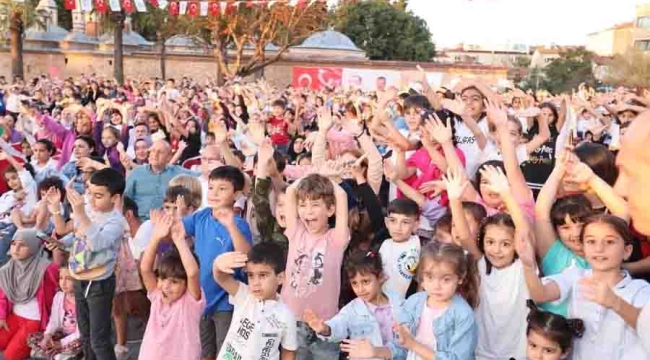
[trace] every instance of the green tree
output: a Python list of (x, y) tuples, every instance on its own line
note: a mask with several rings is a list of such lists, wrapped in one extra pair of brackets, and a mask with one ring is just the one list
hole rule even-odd
[(27, 0), (23, 3), (15, 2), (11, 0), (0, 0), (0, 29), (4, 34), (8, 29), (10, 33), (10, 42), (11, 48), (10, 52), (11, 60), (11, 72), (13, 77), (18, 76), (24, 78), (23, 43), (24, 33), (25, 29), (33, 24), (43, 25), (37, 15), (35, 9), (38, 2), (35, 0)]
[(334, 29), (345, 34), (358, 46), (365, 51), (368, 57), (373, 60), (430, 61), (435, 55), (435, 46), (432, 40), (432, 35), (425, 21), (410, 11), (405, 10), (407, 5), (406, 1), (402, 1), (392, 4), (386, 0), (373, 0), (375, 1), (347, 2), (342, 4), (334, 10), (331, 16), (332, 25)]
[(544, 69), (545, 80), (543, 86), (547, 90), (555, 94), (569, 92), (573, 89), (577, 89), (579, 84), (583, 83), (593, 86), (596, 81), (593, 72), (593, 60), (594, 54), (581, 47), (574, 49), (570, 49), (559, 57), (547, 65)]
[[(196, 20), (202, 22), (204, 27), (210, 31), (211, 37), (211, 42), (215, 49), (215, 54), (219, 70), (219, 77), (224, 77), (229, 79), (248, 76), (279, 60), (284, 53), (291, 47), (299, 44), (310, 35), (322, 29), (327, 19), (327, 4), (319, 1), (308, 7), (308, 1), (301, 0), (298, 6), (291, 6), (284, 2), (278, 2), (270, 8), (263, 6), (256, 6), (250, 7), (242, 5), (220, 16), (203, 18)], [(267, 50), (269, 45), (276, 46), (271, 56)]]
[(149, 40), (155, 42), (160, 49), (160, 69), (162, 78), (166, 79), (166, 41), (175, 35), (183, 34), (195, 38), (197, 44), (201, 43), (199, 36), (204, 30), (199, 23), (193, 19), (186, 16), (171, 16), (168, 9), (161, 9), (149, 4), (147, 12), (134, 14), (133, 20), (135, 29), (143, 36)]
[(625, 54), (615, 56), (611, 63), (606, 66), (605, 82), (614, 85), (621, 85), (633, 87), (647, 88), (650, 87), (650, 54), (631, 48)]

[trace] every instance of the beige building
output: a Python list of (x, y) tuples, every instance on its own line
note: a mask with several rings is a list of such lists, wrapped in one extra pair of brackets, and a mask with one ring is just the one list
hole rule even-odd
[(512, 48), (500, 48), (488, 49), (478, 46), (461, 44), (454, 48), (441, 50), (443, 51), (436, 56), (436, 61), (443, 63), (478, 64), (482, 65), (512, 67), (516, 65), (518, 61), (525, 59), (530, 61), (531, 55), (526, 47)]
[(631, 44), (635, 30), (634, 22), (626, 22), (628, 23), (619, 24), (611, 28), (589, 34), (586, 49), (600, 56), (612, 56), (625, 53)]
[(633, 44), (636, 49), (644, 51), (650, 51), (650, 3), (646, 3), (648, 4), (637, 5), (636, 10), (635, 26), (633, 36)]
[(551, 62), (556, 59), (561, 57), (561, 55), (565, 50), (559, 47), (546, 47), (542, 46), (536, 48), (533, 53), (531, 60), (530, 68), (543, 68), (547, 66)]

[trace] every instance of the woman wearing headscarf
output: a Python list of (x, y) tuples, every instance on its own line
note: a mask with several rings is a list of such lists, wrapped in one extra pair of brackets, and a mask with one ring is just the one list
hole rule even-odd
[(44, 331), (48, 323), (54, 296), (57, 290), (58, 278), (58, 268), (44, 256), (44, 247), (41, 240), (37, 236), (37, 229), (20, 229), (15, 234), (11, 243), (10, 252), (11, 259), (0, 270), (0, 350), (4, 352), (4, 358), (8, 360), (22, 360), (28, 358), (31, 350), (27, 344), (27, 339), (30, 334), (40, 331)]

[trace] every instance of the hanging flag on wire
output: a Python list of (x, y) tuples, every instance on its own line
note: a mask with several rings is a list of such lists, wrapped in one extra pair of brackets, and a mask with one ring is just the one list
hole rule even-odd
[(218, 2), (209, 2), (208, 7), (208, 11), (211, 17), (212, 16), (218, 16), (220, 12), (220, 6)]
[(76, 0), (65, 0), (64, 2), (64, 6), (66, 10), (72, 10), (76, 9)]
[(133, 7), (133, 0), (123, 0), (122, 5), (126, 13), (129, 14), (133, 13), (134, 8)]
[(119, 0), (109, 0), (109, 4), (111, 11), (117, 12), (121, 11), (121, 8)]
[(144, 0), (133, 0), (135, 7), (138, 12), (147, 12), (147, 8), (145, 3)]
[(177, 16), (179, 13), (179, 6), (178, 2), (174, 1), (174, 2), (169, 3), (169, 11), (170, 15), (175, 16)]
[(80, 1), (81, 9), (84, 12), (88, 12), (92, 11), (92, 0), (82, 0)]
[(95, 8), (98, 13), (105, 13), (107, 9), (105, 0), (95, 0)]
[(196, 1), (192, 1), (188, 3), (187, 13), (189, 17), (194, 17), (198, 16), (199, 8), (199, 6), (197, 2)]

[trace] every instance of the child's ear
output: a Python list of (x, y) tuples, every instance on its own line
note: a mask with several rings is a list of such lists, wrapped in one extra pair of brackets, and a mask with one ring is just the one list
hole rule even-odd
[(276, 275), (278, 278), (278, 285), (282, 285), (284, 281), (285, 276), (285, 272), (283, 271), (281, 272)]
[(334, 215), (336, 211), (336, 206), (334, 205), (332, 205), (328, 207), (328, 213), (327, 211), (328, 217), (328, 218)]
[(234, 194), (235, 199), (237, 199), (243, 194), (243, 190), (237, 190), (239, 191), (235, 191)]
[(633, 246), (631, 245), (625, 245), (624, 252), (624, 261), (630, 260), (629, 259), (633, 251)]

